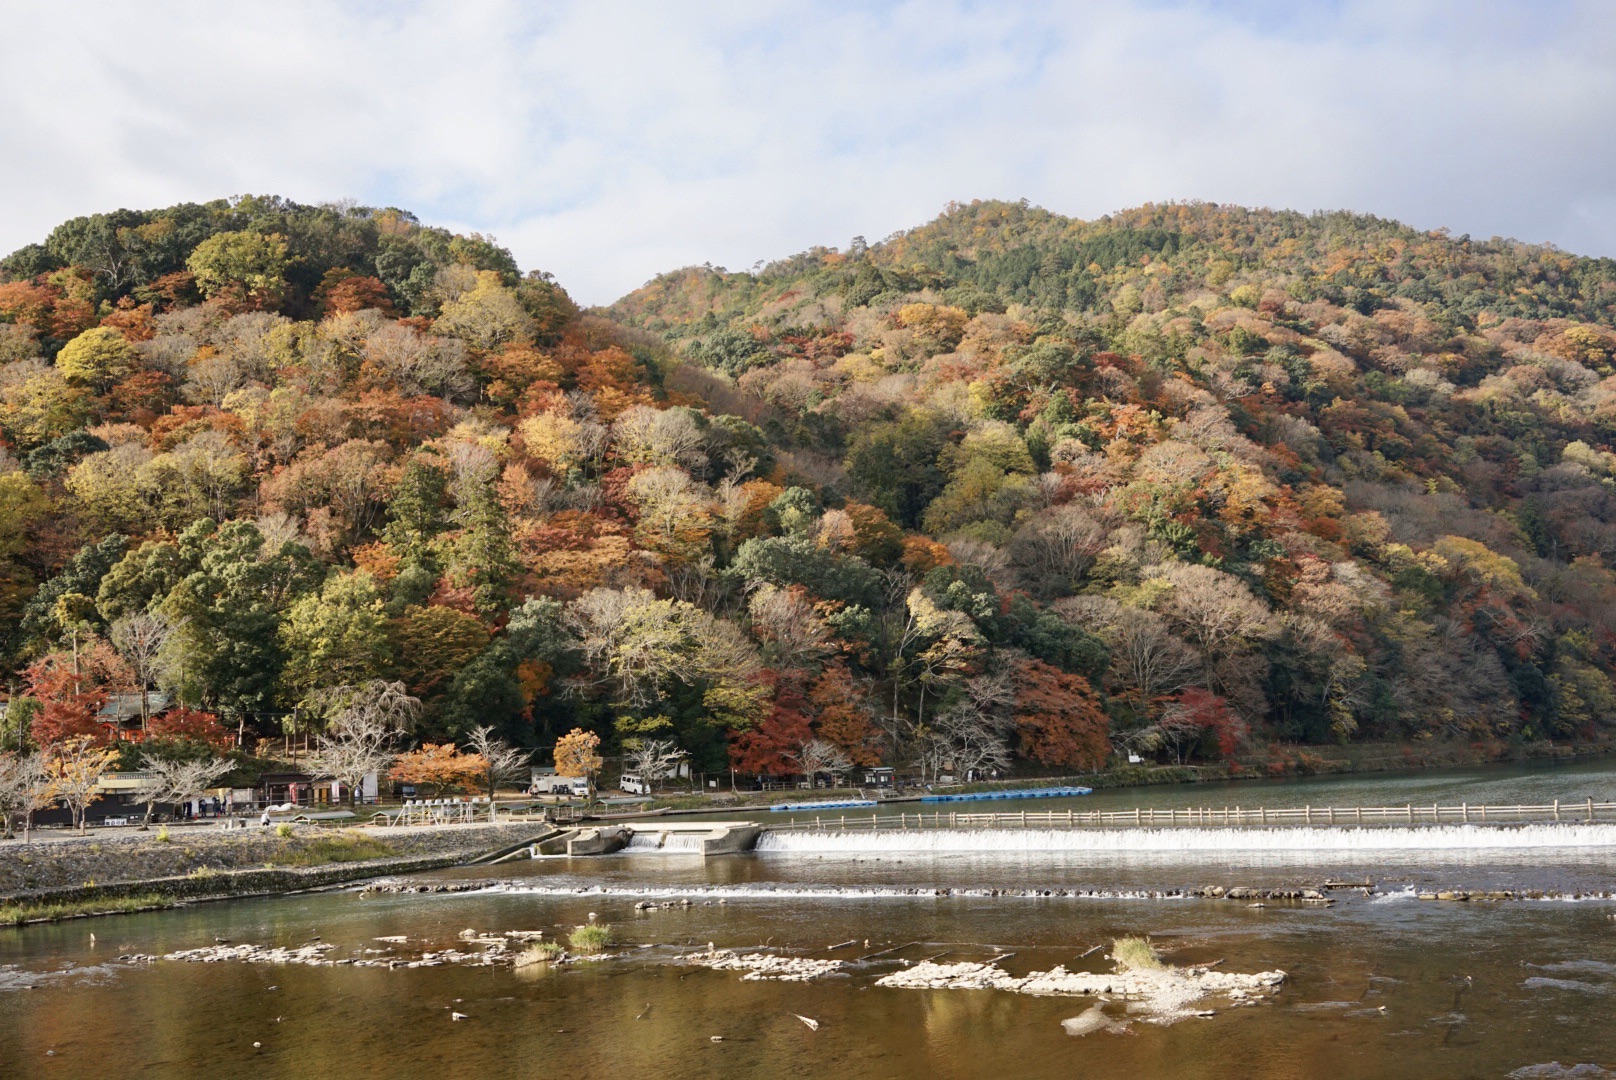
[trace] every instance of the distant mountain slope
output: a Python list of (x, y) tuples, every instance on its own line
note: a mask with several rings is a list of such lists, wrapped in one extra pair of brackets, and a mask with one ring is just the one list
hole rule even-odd
[(887, 291), (956, 290), (955, 303), (1020, 303), (1046, 310), (1106, 310), (1121, 287), (1138, 281), (1144, 259), (1158, 266), (1147, 277), (1170, 295), (1227, 285), (1233, 275), (1283, 279), (1294, 299), (1322, 298), (1364, 312), (1412, 299), (1461, 324), (1485, 312), (1496, 318), (1567, 318), (1609, 322), (1616, 313), (1616, 260), (1577, 257), (1547, 246), (1419, 232), (1393, 221), (1343, 212), (1309, 215), (1199, 203), (1147, 206), (1084, 223), (1019, 203), (980, 202), (952, 206), (939, 219), (862, 250), (815, 249), (771, 264), (757, 275), (691, 268), (664, 275), (612, 305), (613, 315), (652, 328), (682, 327), (713, 313), (733, 319), (802, 289), (817, 297), (837, 296), (854, 308)]

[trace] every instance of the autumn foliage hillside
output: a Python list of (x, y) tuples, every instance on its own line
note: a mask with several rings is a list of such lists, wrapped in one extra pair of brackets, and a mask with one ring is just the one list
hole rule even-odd
[(1616, 468), (1616, 263), (1508, 241), (1422, 233), (1386, 220), (1343, 213), (1310, 216), (1201, 204), (1149, 206), (1084, 223), (1021, 204), (977, 202), (872, 246), (812, 250), (749, 274), (704, 267), (664, 275), (610, 309), (705, 368), (709, 397), (729, 401), (825, 490), (884, 510), (896, 524), (944, 543), (979, 604), (959, 603), (991, 641), (994, 617), (1023, 596), (1104, 645), (1104, 660), (1085, 673), (1105, 694), (1112, 738), (1176, 755), (1261, 741), (1602, 739), (1616, 718), (1610, 682)]
[(406, 212), (250, 198), (79, 218), (0, 262), (0, 652), (12, 689), (0, 746), (109, 734), (97, 717), (112, 694), (163, 690), (210, 739), (319, 731), (344, 687), (394, 680), (422, 704), (413, 737), (440, 750), (485, 723), (525, 746), (548, 746), (574, 726), (598, 733), (608, 753), (655, 743), (707, 769), (794, 775), (885, 762), (934, 774), (1099, 767), (1119, 748), (1170, 761), (1246, 758), (1291, 743), (1449, 738), (1494, 742), (1603, 739), (1616, 715), (1611, 683), (1616, 399), (1616, 265), (1504, 241), (1473, 242), (1346, 214), (1309, 217), (1202, 205), (1149, 207), (1085, 224), (1018, 204), (976, 203), (876, 245), (814, 250), (748, 275), (703, 268), (667, 274), (603, 312), (581, 313), (548, 274), (522, 272), (496, 243), (424, 226)]

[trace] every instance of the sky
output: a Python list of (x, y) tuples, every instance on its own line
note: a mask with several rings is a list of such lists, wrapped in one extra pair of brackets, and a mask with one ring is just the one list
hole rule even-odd
[(1304, 210), (1347, 208), (1459, 233), (1553, 243), (1580, 254), (1616, 256), (1616, 3), (1605, 0), (1320, 0), (874, 3), (750, 0), (740, 3), (301, 0), (262, 4), (1, 0), (0, 67), (13, 91), (0, 119), (0, 251), (41, 239), (58, 222), (81, 214), (251, 193), (405, 207), (429, 223), (494, 235), (526, 269), (548, 269), (583, 304), (607, 303), (669, 269), (706, 262), (739, 270), (820, 244), (841, 247), (925, 223), (953, 199), (1018, 198), (1082, 219), (1153, 201), (1194, 199)]

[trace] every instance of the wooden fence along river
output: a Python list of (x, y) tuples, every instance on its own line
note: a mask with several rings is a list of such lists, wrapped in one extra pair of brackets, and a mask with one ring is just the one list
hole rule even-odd
[(1476, 824), (1504, 825), (1537, 822), (1593, 823), (1601, 821), (1616, 822), (1616, 802), (1595, 803), (1591, 798), (1583, 802), (1560, 802), (1542, 805), (1406, 805), (1387, 807), (1201, 807), (1170, 809), (1138, 808), (1127, 811), (1033, 811), (989, 813), (931, 812), (824, 816), (769, 824), (770, 831), (879, 829), (1104, 828), (1145, 827), (1386, 826)]

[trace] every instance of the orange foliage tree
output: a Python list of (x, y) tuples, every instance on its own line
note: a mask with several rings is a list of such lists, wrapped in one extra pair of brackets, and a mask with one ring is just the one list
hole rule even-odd
[(377, 309), (388, 315), (394, 314), (394, 308), (385, 285), (377, 277), (360, 275), (343, 268), (334, 268), (326, 272), (313, 296), (321, 313), (350, 313), (369, 308)]
[(460, 752), (452, 743), (425, 743), (420, 749), (400, 754), (388, 774), (393, 780), (431, 788), (435, 793), (452, 789), (462, 790), (477, 784), (487, 770), (487, 763), (481, 754)]
[(817, 712), (817, 729), (819, 737), (841, 749), (853, 764), (865, 766), (879, 764), (879, 734), (846, 666), (835, 664), (826, 669), (810, 690), (809, 701)]
[(1027, 659), (1016, 665), (1017, 692), (1015, 706), (1015, 723), (1022, 755), (1046, 765), (1091, 769), (1100, 769), (1109, 754), (1108, 721), (1098, 697), (1086, 679), (1037, 660)]

